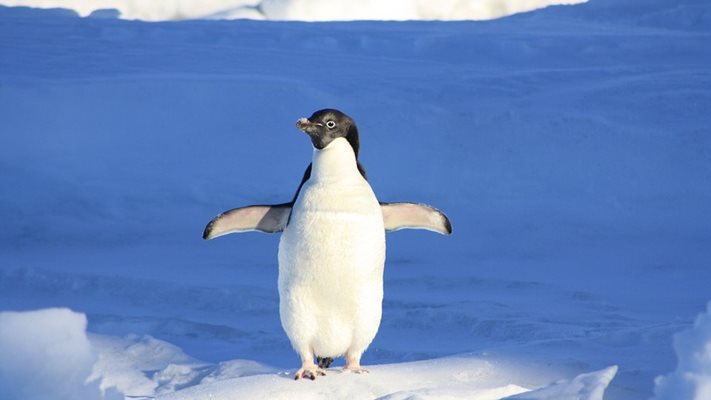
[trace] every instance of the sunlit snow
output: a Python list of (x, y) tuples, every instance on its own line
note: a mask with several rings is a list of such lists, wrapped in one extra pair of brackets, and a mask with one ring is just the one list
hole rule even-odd
[(168, 0), (154, 1), (132, 0), (0, 0), (0, 5), (48, 8), (62, 8), (72, 10), (81, 16), (118, 16), (125, 19), (136, 19), (150, 21), (193, 19), (237, 19), (241, 18), (277, 20), (328, 21), (351, 20), (486, 20), (558, 4), (579, 4), (588, 0), (386, 0), (238, 0)]

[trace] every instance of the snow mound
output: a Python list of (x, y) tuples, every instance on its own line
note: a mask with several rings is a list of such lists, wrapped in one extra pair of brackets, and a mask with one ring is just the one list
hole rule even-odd
[(97, 359), (93, 373), (92, 378), (102, 377), (101, 388), (116, 387), (127, 396), (136, 397), (148, 397), (158, 393), (172, 391), (194, 382), (198, 377), (197, 371), (204, 365), (183, 353), (181, 349), (175, 346), (147, 335), (143, 336), (130, 335), (123, 338), (99, 335), (91, 335), (91, 344), (97, 354)]
[(260, 374), (271, 373), (275, 372), (275, 370), (252, 360), (232, 360), (228, 361), (220, 362), (214, 370), (208, 375), (202, 379), (201, 383), (208, 383), (215, 382), (242, 377)]
[(209, 0), (202, 1), (178, 0), (151, 1), (129, 0), (0, 0), (0, 5), (71, 9), (81, 16), (104, 17), (114, 15), (106, 10), (116, 10), (121, 18), (154, 21), (209, 18), (214, 19), (236, 19), (240, 18), (253, 19), (318, 21), (353, 20), (486, 20), (545, 7), (550, 5), (583, 3), (588, 0), (445, 0), (436, 2), (429, 0), (390, 0), (386, 2), (371, 0), (264, 0)]
[(287, 20), (320, 21), (349, 20), (487, 20), (557, 4), (573, 4), (582, 3), (587, 0), (447, 0), (434, 2), (429, 0), (392, 0), (385, 2), (374, 0), (263, 0), (259, 7), (266, 19)]
[(544, 388), (519, 395), (510, 397), (511, 400), (562, 400), (566, 399), (587, 400), (603, 400), (605, 390), (618, 371), (618, 366), (611, 366), (601, 370), (589, 373), (579, 375), (570, 381), (561, 381)]
[(560, 381), (533, 392), (525, 386), (539, 386), (550, 373), (546, 367), (530, 365), (521, 362), (501, 359), (460, 356), (413, 362), (369, 366), (371, 374), (357, 375), (341, 372), (336, 368), (330, 369), (327, 376), (314, 381), (296, 381), (292, 379), (293, 371), (263, 374), (211, 382), (206, 379), (200, 385), (163, 396), (157, 396), (158, 400), (232, 399), (237, 392), (242, 398), (259, 399), (289, 399), (294, 398), (327, 399), (337, 398), (393, 400), (415, 399), (419, 400), (473, 398), (480, 400), (509, 398), (518, 399), (601, 400), (605, 389), (617, 371), (616, 365), (599, 371), (580, 375), (569, 381)]
[(496, 399), (529, 390), (507, 382), (513, 372), (520, 378), (528, 373), (507, 364), (500, 364), (479, 358), (453, 357), (432, 360), (404, 363), (367, 366), (371, 373), (359, 375), (348, 373), (341, 373), (339, 368), (330, 368), (326, 377), (314, 381), (293, 381), (293, 370), (275, 374), (265, 374), (245, 377), (204, 384), (158, 398), (162, 400), (213, 399), (211, 400), (232, 399), (235, 393), (239, 393), (243, 398), (258, 399), (287, 399), (298, 398), (321, 399), (346, 398), (351, 399), (416, 399), (459, 397), (465, 393), (475, 393), (483, 399)]
[(656, 378), (655, 400), (698, 400), (711, 399), (711, 301), (707, 307), (707, 311), (697, 317), (693, 328), (676, 334), (674, 338), (674, 346), (678, 361), (677, 370), (665, 376)]
[(251, 360), (231, 360), (214, 365), (199, 361), (185, 354), (179, 347), (164, 341), (156, 339), (149, 335), (129, 335), (125, 337), (119, 337), (94, 334), (90, 336), (91, 344), (97, 355), (97, 359), (91, 379), (101, 379), (101, 389), (115, 387), (128, 397), (147, 398), (157, 395), (170, 393), (192, 386), (245, 376), (276, 372), (273, 369)]
[(45, 310), (26, 312), (0, 312), (0, 383), (0, 399), (44, 400), (50, 397), (55, 400), (72, 400), (80, 398), (84, 400), (101, 399), (122, 399), (114, 390), (102, 394), (97, 381), (88, 381), (95, 359), (86, 332), (87, 321), (85, 315), (73, 312), (67, 309), (45, 309)]
[(132, 398), (155, 397), (162, 400), (199, 399), (232, 399), (237, 392), (245, 398), (256, 399), (320, 398), (381, 399), (385, 400), (462, 398), (497, 399), (524, 393), (520, 399), (570, 399), (601, 400), (605, 389), (616, 372), (617, 367), (580, 375), (570, 381), (562, 381), (532, 392), (527, 387), (541, 386), (551, 374), (549, 368), (496, 358), (463, 356), (404, 363), (371, 366), (372, 374), (358, 375), (342, 373), (336, 367), (316, 382), (293, 381), (293, 371), (278, 371), (251, 360), (232, 360), (215, 365), (197, 361), (172, 344), (147, 336), (130, 335), (124, 338), (92, 334), (90, 341), (86, 334), (87, 316), (65, 309), (46, 309), (41, 311), (0, 313), (0, 400), (19, 399), (27, 400), (44, 399), (51, 393), (53, 399), (116, 400), (123, 398), (117, 390)]

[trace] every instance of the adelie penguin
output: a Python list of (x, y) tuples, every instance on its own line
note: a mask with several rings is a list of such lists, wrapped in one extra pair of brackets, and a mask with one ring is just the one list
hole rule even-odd
[(359, 143), (358, 129), (352, 118), (337, 110), (325, 108), (297, 121), (296, 126), (310, 137), (314, 154), (292, 201), (284, 204), (247, 206), (226, 211), (213, 219), (205, 228), (203, 238), (209, 239), (235, 232), (258, 231), (273, 233), (282, 232), (278, 253), (278, 283), (281, 323), (293, 347), (300, 357), (302, 364), (294, 377), (313, 379), (324, 374), (334, 357), (345, 356), (346, 365), (343, 370), (358, 373), (367, 372), (360, 364), (361, 356), (374, 338), (381, 320), (383, 292), (383, 274), (386, 248), (384, 233), (401, 229), (424, 229), (447, 235), (453, 231), (445, 213), (427, 205), (412, 203), (380, 203), (367, 181), (365, 172), (358, 161)]

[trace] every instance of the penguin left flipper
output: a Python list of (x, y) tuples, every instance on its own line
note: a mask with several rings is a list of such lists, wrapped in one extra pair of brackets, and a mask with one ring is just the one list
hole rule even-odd
[(208, 223), (203, 233), (203, 239), (207, 240), (228, 234), (233, 233), (252, 231), (259, 231), (267, 233), (274, 233), (283, 231), (287, 223), (291, 210), (292, 203), (286, 203), (274, 205), (255, 205), (232, 209), (221, 213)]
[(435, 208), (425, 204), (403, 202), (391, 203), (386, 203), (380, 202), (385, 228), (388, 232), (404, 229), (425, 229), (445, 235), (450, 235), (452, 232), (452, 227), (448, 217), (441, 211)]

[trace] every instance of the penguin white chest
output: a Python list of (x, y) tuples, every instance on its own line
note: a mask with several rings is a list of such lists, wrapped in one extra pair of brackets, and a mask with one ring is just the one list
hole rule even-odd
[(326, 149), (314, 151), (311, 178), (304, 184), (294, 205), (289, 223), (282, 235), (279, 246), (279, 278), (280, 314), (283, 327), (297, 352), (326, 357), (362, 353), (373, 339), (379, 326), (382, 310), (383, 284), (383, 269), (385, 257), (385, 233), (381, 208), (371, 188), (358, 171), (353, 151), (345, 139), (335, 139)]

